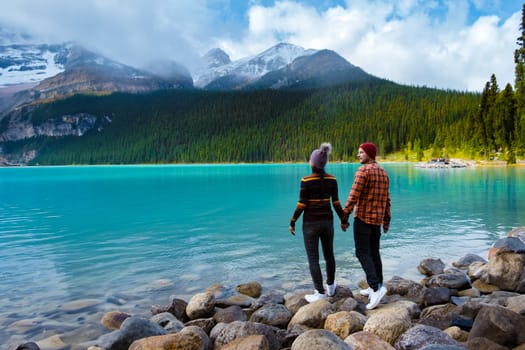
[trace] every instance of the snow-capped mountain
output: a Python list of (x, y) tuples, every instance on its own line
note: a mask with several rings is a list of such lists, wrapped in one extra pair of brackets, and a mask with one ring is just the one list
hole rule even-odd
[(377, 79), (350, 63), (334, 51), (306, 49), (287, 43), (280, 43), (257, 55), (233, 61), (222, 49), (212, 49), (202, 57), (202, 68), (190, 74), (189, 70), (180, 64), (161, 57), (155, 62), (145, 68), (138, 69), (109, 59), (73, 43), (57, 45), (0, 45), (0, 111), (7, 111), (17, 105), (37, 100), (61, 97), (81, 92), (147, 92), (161, 89), (186, 88), (196, 87), (207, 90), (277, 89), (290, 88), (313, 88), (369, 79)]
[(316, 88), (330, 86), (347, 82), (356, 82), (373, 80), (377, 78), (365, 72), (360, 68), (353, 65), (335, 52), (330, 50), (320, 50), (311, 55), (303, 56), (298, 57), (291, 63), (282, 68), (268, 73), (251, 83), (245, 86), (244, 89), (271, 89), (294, 88)]
[(25, 84), (36, 84), (47, 78), (52, 77), (64, 71), (68, 49), (66, 45), (33, 45), (26, 44), (22, 45), (0, 45), (0, 88), (14, 85)]
[[(173, 74), (173, 68), (166, 64), (162, 67), (158, 64), (159, 71), (154, 73), (132, 67), (109, 59), (78, 46), (72, 46), (68, 54), (64, 72), (44, 80), (33, 89), (43, 98), (51, 98), (75, 93), (92, 91), (101, 92), (147, 92), (161, 89), (180, 88), (192, 88), (192, 80), (190, 75), (180, 70), (180, 74)], [(161, 70), (166, 72), (166, 76), (159, 75)]]
[[(298, 57), (311, 55), (318, 51), (311, 49), (306, 49), (292, 44), (284, 43), (280, 43), (255, 56), (240, 59), (229, 63), (229, 57), (222, 50), (216, 49), (208, 53), (203, 59), (208, 62), (213, 62), (213, 65), (208, 65), (205, 70), (194, 73), (194, 86), (207, 89), (218, 89), (222, 90), (239, 89), (253, 82), (268, 73), (274, 71), (281, 69), (293, 62)], [(218, 62), (226, 62), (221, 65), (215, 64)], [(223, 59), (225, 55), (228, 60)]]
[[(59, 45), (0, 45), (0, 111), (9, 109), (17, 105), (37, 100), (66, 96), (81, 92), (146, 92), (163, 89), (184, 88), (193, 88), (193, 81), (188, 70), (174, 62), (167, 61), (157, 62), (150, 70), (134, 68), (112, 60), (88, 50), (76, 44), (70, 43)], [(22, 86), (26, 89), (21, 91), (18, 86)]]

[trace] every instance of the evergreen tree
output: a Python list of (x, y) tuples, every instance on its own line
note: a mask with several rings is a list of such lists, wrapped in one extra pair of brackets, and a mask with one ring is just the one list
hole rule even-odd
[(518, 153), (521, 155), (525, 154), (525, 4), (522, 5), (522, 17), (520, 26), (521, 34), (517, 39), (518, 49), (516, 49), (514, 55), (515, 65), (515, 86), (517, 106), (517, 116), (515, 120), (515, 128), (514, 147)]

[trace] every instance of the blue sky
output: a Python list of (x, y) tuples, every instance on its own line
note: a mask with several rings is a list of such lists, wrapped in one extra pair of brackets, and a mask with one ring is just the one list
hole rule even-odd
[(473, 91), (481, 90), (494, 73), (502, 90), (507, 83), (514, 83), (514, 67), (513, 56), (519, 31), (523, 1), (513, 0), (280, 0), (77, 0), (18, 0), (3, 3), (0, 15), (0, 27), (31, 34), (35, 41), (46, 42), (78, 41), (91, 49), (128, 64), (142, 65), (160, 57), (177, 60), (191, 69), (205, 52), (216, 47), (223, 49), (234, 60), (257, 54), (280, 42), (287, 42), (307, 48), (334, 50), (355, 65), (374, 75), (403, 84)]

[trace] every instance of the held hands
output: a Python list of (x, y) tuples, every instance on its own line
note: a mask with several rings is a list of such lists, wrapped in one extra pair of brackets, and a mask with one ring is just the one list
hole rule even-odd
[(341, 228), (343, 232), (347, 232), (346, 231), (350, 225), (350, 223), (348, 222), (344, 223), (341, 223)]

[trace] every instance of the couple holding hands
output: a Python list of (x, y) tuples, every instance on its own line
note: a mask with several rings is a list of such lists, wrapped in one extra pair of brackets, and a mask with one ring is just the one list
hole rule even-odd
[[(389, 178), (387, 173), (376, 161), (377, 148), (373, 143), (365, 142), (359, 146), (358, 156), (361, 165), (356, 172), (346, 204), (342, 208), (338, 195), (338, 187), (336, 177), (326, 172), (325, 169), (331, 149), (330, 143), (324, 143), (310, 154), (310, 164), (312, 173), (301, 179), (299, 200), (289, 226), (290, 233), (295, 236), (295, 223), (303, 213), (303, 223), (302, 227), (305, 247), (308, 259), (309, 267), (315, 290), (314, 294), (309, 294), (304, 297), (309, 303), (335, 295), (336, 289), (335, 274), (336, 266), (333, 249), (334, 231), (332, 205), (341, 222), (341, 230), (346, 231), (350, 225), (349, 216), (354, 212), (353, 230), (356, 255), (365, 273), (369, 288), (359, 292), (363, 295), (369, 296), (369, 302), (365, 307), (370, 310), (375, 308), (388, 291), (383, 285), (382, 265), (380, 251), (381, 226), (384, 233), (388, 232), (391, 217), (390, 208)], [(323, 279), (319, 261), (319, 241), (321, 246), (326, 265), (326, 275), (327, 290), (323, 284)]]

